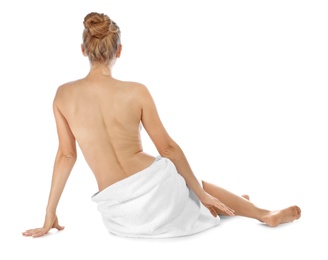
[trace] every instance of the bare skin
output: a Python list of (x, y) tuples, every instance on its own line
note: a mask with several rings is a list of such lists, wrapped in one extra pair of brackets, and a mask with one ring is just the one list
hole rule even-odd
[(63, 85), (59, 87), (53, 102), (53, 107), (59, 141), (59, 145), (53, 170), (53, 175), (44, 224), (41, 228), (32, 229), (22, 232), (24, 236), (40, 237), (48, 233), (51, 228), (61, 230), (65, 228), (59, 225), (56, 213), (56, 209), (67, 180), (76, 160), (76, 143), (78, 144), (88, 164), (94, 175), (100, 191), (114, 183), (123, 179), (147, 167), (154, 161), (155, 157), (144, 152), (140, 136), (140, 130), (142, 125), (154, 143), (160, 155), (170, 159), (175, 165), (178, 171), (184, 178), (188, 186), (193, 190), (200, 200), (209, 210), (213, 216), (222, 215), (232, 216), (237, 215), (256, 219), (270, 226), (276, 226), (282, 223), (291, 222), (299, 218), (301, 213), (296, 205), (283, 210), (273, 211), (259, 208), (249, 201), (249, 195), (238, 196), (215, 185), (205, 182), (201, 185), (197, 180), (182, 150), (166, 131), (157, 112), (155, 104), (147, 88), (140, 83), (120, 81), (112, 77), (112, 67), (115, 63), (116, 59), (120, 56), (121, 48), (118, 49), (115, 59), (109, 65), (101, 64), (91, 64), (90, 72), (86, 77)]
[[(272, 227), (278, 226), (280, 224), (284, 223), (291, 222), (300, 218), (301, 214), (301, 209), (297, 206), (292, 206), (279, 210), (271, 211), (264, 209), (258, 207), (251, 202), (248, 195), (244, 195), (240, 196), (234, 194), (229, 191), (210, 183), (203, 181), (203, 188), (210, 194), (215, 197), (220, 199), (220, 201), (229, 207), (234, 209), (235, 216), (241, 216), (256, 219)], [(227, 215), (225, 212), (219, 209), (215, 209), (218, 215)]]

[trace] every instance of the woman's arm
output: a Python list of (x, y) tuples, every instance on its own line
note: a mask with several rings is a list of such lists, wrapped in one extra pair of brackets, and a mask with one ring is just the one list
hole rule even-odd
[(161, 156), (168, 158), (173, 162), (179, 173), (185, 180), (189, 188), (193, 190), (193, 191), (203, 204), (207, 207), (215, 218), (217, 215), (215, 208), (221, 209), (229, 215), (234, 215), (234, 211), (206, 192), (202, 187), (195, 176), (183, 151), (179, 146), (169, 135), (165, 129), (160, 119), (154, 102), (148, 90), (145, 87), (141, 89), (141, 95), (140, 100), (142, 100), (141, 111), (142, 109), (142, 116), (141, 120), (145, 129), (150, 137)]
[(56, 209), (68, 178), (71, 172), (76, 160), (76, 143), (75, 138), (71, 131), (69, 126), (65, 118), (61, 112), (58, 106), (58, 100), (60, 97), (57, 92), (56, 96), (53, 103), (53, 108), (57, 129), (59, 144), (54, 164), (53, 171), (51, 186), (48, 202), (46, 210), (46, 215), (44, 224), (42, 228), (28, 230), (22, 234), (26, 236), (38, 237), (43, 235), (47, 233), (52, 228), (56, 228), (59, 230), (63, 229), (63, 227), (59, 226), (58, 221), (56, 214)]
[(141, 120), (145, 129), (153, 142), (158, 151), (160, 155), (169, 159), (173, 162), (176, 167), (178, 172), (183, 176), (187, 184), (194, 192), (199, 198), (203, 196), (204, 191), (194, 174), (191, 168), (185, 155), (182, 150), (174, 140), (170, 137), (162, 123), (158, 114), (155, 103), (149, 92), (146, 87), (141, 89), (142, 96), (143, 97), (139, 99), (142, 100), (142, 116)]
[(50, 193), (48, 203), (47, 209), (47, 213), (54, 214), (56, 210), (59, 200), (63, 191), (68, 178), (76, 161), (77, 156), (76, 149), (76, 143), (75, 138), (65, 118), (59, 109), (56, 103), (56, 97), (54, 103), (54, 114), (56, 122), (58, 138), (59, 144), (53, 170), (53, 174)]

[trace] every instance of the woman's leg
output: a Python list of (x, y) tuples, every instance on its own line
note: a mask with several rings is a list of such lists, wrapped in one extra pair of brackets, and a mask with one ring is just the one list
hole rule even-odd
[[(281, 210), (271, 211), (257, 207), (252, 202), (248, 200), (248, 196), (239, 196), (232, 193), (222, 188), (208, 182), (202, 181), (203, 187), (206, 192), (220, 200), (223, 203), (235, 211), (235, 216), (242, 216), (259, 220), (259, 221), (263, 222), (272, 227), (277, 226), (282, 223), (291, 222), (300, 218), (301, 212), (300, 208), (297, 206), (292, 206)], [(226, 215), (226, 214), (217, 209), (217, 213), (220, 215)]]

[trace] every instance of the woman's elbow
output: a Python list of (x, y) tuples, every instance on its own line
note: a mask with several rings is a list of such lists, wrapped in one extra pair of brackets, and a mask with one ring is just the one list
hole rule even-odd
[(171, 147), (167, 147), (167, 148), (160, 150), (159, 151), (160, 156), (165, 157), (166, 157), (166, 158), (170, 156), (171, 152)]
[(176, 156), (181, 150), (179, 146), (176, 143), (172, 143), (168, 145), (164, 148), (159, 150), (159, 154), (163, 157), (168, 158), (172, 158)]
[(64, 160), (65, 161), (70, 162), (74, 162), (74, 164), (77, 159), (77, 155), (76, 152), (71, 152), (58, 150), (58, 156), (59, 158)]
[(72, 153), (66, 153), (65, 152), (64, 157), (67, 161), (74, 161), (74, 163), (77, 159), (77, 155)]

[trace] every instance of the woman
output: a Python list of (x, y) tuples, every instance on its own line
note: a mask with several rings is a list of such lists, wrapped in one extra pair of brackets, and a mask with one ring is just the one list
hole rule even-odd
[[(54, 99), (53, 106), (59, 141), (59, 146), (54, 165), (52, 183), (43, 227), (25, 231), (22, 235), (36, 237), (44, 236), (52, 228), (61, 230), (56, 213), (57, 206), (67, 180), (76, 160), (76, 141), (95, 176), (99, 190), (91, 199), (97, 203), (108, 231), (121, 236), (142, 237), (174, 237), (194, 234), (213, 227), (219, 224), (220, 215), (232, 216), (236, 215), (256, 219), (272, 227), (299, 219), (302, 212), (298, 206), (293, 206), (280, 210), (272, 211), (255, 206), (247, 196), (238, 196), (213, 184), (204, 181), (198, 182), (181, 148), (169, 135), (162, 124), (150, 93), (144, 85), (134, 82), (126, 82), (115, 79), (111, 72), (116, 60), (121, 55), (120, 28), (107, 15), (93, 12), (88, 14), (84, 20), (82, 52), (90, 60), (90, 71), (86, 77), (60, 86)], [(160, 156), (155, 157), (143, 152), (139, 129), (142, 124), (159, 152)]]

